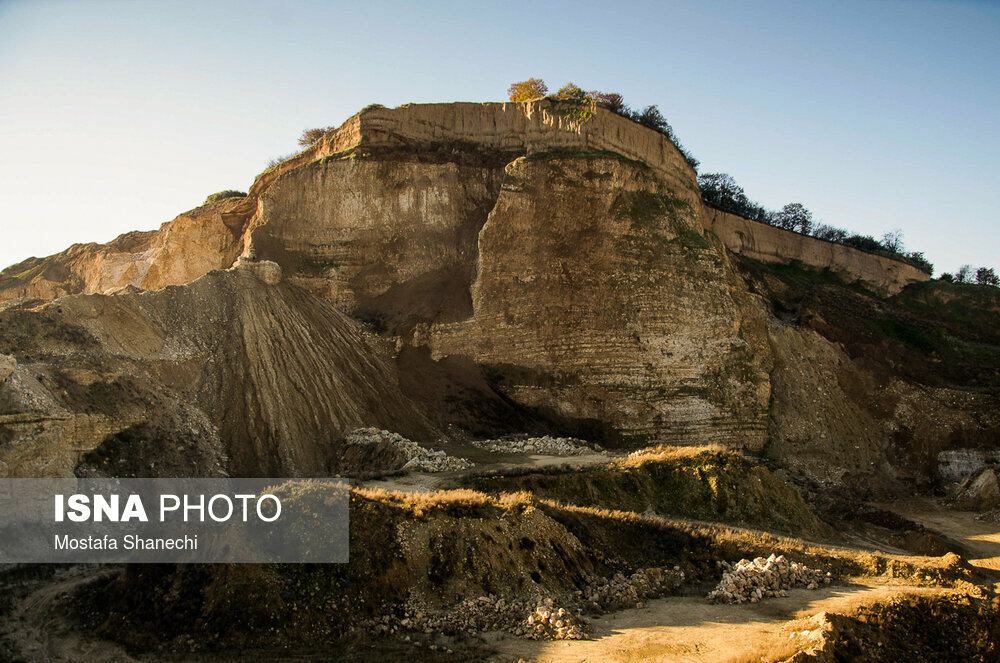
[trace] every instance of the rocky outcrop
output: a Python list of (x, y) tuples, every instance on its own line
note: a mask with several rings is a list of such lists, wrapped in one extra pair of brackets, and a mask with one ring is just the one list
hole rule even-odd
[(760, 321), (737, 295), (723, 255), (699, 232), (697, 209), (649, 170), (625, 160), (599, 157), (528, 157), (511, 163), (495, 207), (479, 235), (476, 279), (471, 288), (472, 314), (466, 321), (428, 326), (417, 331), (413, 343), (427, 343), (437, 355), (461, 354), (488, 366), (510, 398), (572, 424), (589, 424), (635, 440), (692, 443), (715, 441), (760, 446), (764, 442), (769, 356)]
[(962, 483), (971, 476), (977, 473), (989, 464), (993, 465), (1000, 464), (1000, 450), (989, 450), (960, 448), (943, 451), (938, 454), (938, 473), (943, 481), (953, 483)]
[(991, 469), (985, 468), (967, 479), (960, 487), (952, 503), (955, 508), (972, 511), (987, 511), (1000, 508), (1000, 483), (995, 472)]
[(713, 232), (729, 250), (756, 260), (771, 263), (798, 263), (819, 270), (829, 269), (849, 284), (857, 281), (874, 292), (883, 296), (895, 295), (908, 284), (930, 280), (930, 275), (906, 263), (865, 252), (842, 245), (764, 224), (712, 208), (704, 205), (703, 216), (705, 227)]
[(59, 254), (45, 258), (32, 258), (0, 271), (0, 301), (21, 298), (53, 299), (70, 294), (109, 293), (129, 286), (149, 290), (188, 283), (215, 269), (228, 268), (242, 251), (242, 220), (233, 217), (232, 211), (240, 203), (232, 198), (191, 210), (164, 224), (156, 231), (127, 233), (106, 244), (77, 244)]
[[(342, 158), (399, 152), (421, 153), (421, 162), (465, 160), (492, 161), (497, 174), (505, 163), (519, 155), (547, 151), (610, 151), (647, 164), (674, 186), (679, 195), (696, 203), (698, 195), (692, 172), (671, 142), (664, 136), (602, 109), (589, 109), (581, 116), (577, 107), (547, 101), (521, 103), (468, 103), (407, 105), (394, 109), (369, 107), (307, 149), (257, 177), (245, 198), (230, 198), (187, 212), (157, 231), (129, 233), (105, 245), (77, 245), (63, 253), (43, 259), (33, 258), (5, 270), (0, 278), (0, 300), (27, 297), (50, 299), (67, 294), (105, 292), (131, 285), (149, 290), (189, 282), (213, 269), (228, 267), (239, 254), (256, 242), (247, 230), (271, 223), (273, 215), (265, 208), (264, 195), (287, 175), (304, 166), (334, 162)], [(392, 181), (405, 183), (409, 177), (424, 178), (424, 172), (400, 172), (386, 181), (389, 189), (381, 189), (380, 172), (366, 173), (362, 167), (355, 177), (341, 183), (341, 190), (350, 192), (355, 185), (382, 199), (386, 213), (392, 211)], [(312, 268), (335, 261), (321, 251), (312, 256), (307, 252), (291, 266)], [(459, 207), (448, 211), (462, 213), (463, 182), (478, 181), (483, 172), (463, 179), (460, 172), (458, 186), (447, 191)], [(292, 250), (310, 248), (314, 238), (292, 236)], [(399, 206), (412, 220), (421, 207), (400, 199)], [(341, 212), (351, 213), (351, 200), (342, 202)], [(438, 201), (429, 191), (430, 212)], [(268, 247), (267, 233), (260, 236), (260, 243)], [(477, 198), (477, 191), (469, 191), (470, 200)]]
[[(118, 354), (124, 339), (146, 339), (126, 353), (131, 362), (154, 361), (166, 332), (146, 332), (145, 314), (117, 302), (186, 301), (175, 314), (196, 337), (213, 306), (242, 331), (225, 337), (224, 348), (245, 360), (185, 384), (184, 402), (210, 414), (207, 426), (217, 428), (219, 467), (294, 468), (322, 466), (325, 450), (301, 401), (272, 400), (275, 393), (304, 393), (296, 375), (334, 370), (321, 355), (348, 352), (320, 328), (342, 329), (341, 311), (368, 325), (394, 354), (409, 398), (431, 408), (436, 427), (481, 431), (486, 438), (512, 432), (571, 435), (613, 445), (718, 443), (768, 451), (774, 458), (824, 483), (880, 473), (889, 464), (914, 466), (922, 476), (933, 476), (936, 453), (953, 445), (985, 445), (991, 390), (990, 362), (971, 359), (940, 385), (938, 367), (923, 359), (937, 341), (962, 335), (951, 327), (927, 331), (908, 313), (886, 316), (891, 300), (843, 289), (845, 280), (885, 296), (927, 276), (904, 264), (707, 209), (701, 204), (694, 172), (667, 137), (601, 108), (545, 101), (513, 104), (428, 104), (366, 109), (304, 151), (258, 176), (246, 197), (225, 199), (186, 213), (155, 232), (128, 234), (104, 246), (88, 245), (10, 268), (0, 277), (0, 299), (23, 298), (4, 307), (13, 320), (39, 302), (67, 294), (146, 290), (192, 282), (192, 289), (101, 300), (110, 313), (90, 333)], [(129, 439), (178, 422), (149, 423), (148, 407), (125, 399), (108, 424), (104, 414), (53, 405), (41, 428), (96, 431), (87, 435), (52, 432), (80, 449), (127, 429)], [(335, 436), (349, 425), (387, 425), (414, 404), (393, 389), (394, 414), (330, 405), (318, 417)], [(253, 277), (255, 288), (208, 290), (195, 279), (236, 261), (235, 283)], [(69, 353), (76, 327), (50, 311), (38, 317), (66, 332), (61, 352)], [(767, 268), (780, 263), (814, 269), (785, 283)], [(188, 355), (157, 359), (158, 370), (188, 371)], [(963, 353), (994, 342), (985, 333), (961, 340)], [(225, 440), (267, 440), (231, 456)], [(329, 379), (317, 375), (307, 387), (329, 395)], [(228, 372), (250, 378), (243, 396)], [(895, 354), (882, 352), (893, 338), (907, 346)], [(362, 371), (336, 387), (374, 379)], [(19, 356), (14, 379), (30, 381)], [(481, 425), (498, 417), (511, 423), (507, 428)], [(22, 382), (23, 393), (42, 394), (34, 385)], [(274, 466), (256, 463), (285, 454)]]

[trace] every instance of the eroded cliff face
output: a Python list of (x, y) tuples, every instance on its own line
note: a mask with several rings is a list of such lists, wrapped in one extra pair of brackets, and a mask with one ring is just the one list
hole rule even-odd
[(23, 298), (49, 300), (70, 294), (109, 293), (129, 286), (150, 290), (188, 283), (212, 270), (229, 268), (243, 250), (242, 233), (243, 220), (232, 210), (238, 207), (240, 201), (229, 199), (191, 210), (164, 224), (156, 231), (127, 233), (106, 244), (85, 244), (72, 246), (65, 252), (44, 258), (32, 258), (0, 271), (0, 301)]
[(995, 449), (1000, 433), (1000, 341), (995, 324), (1000, 295), (994, 288), (933, 283), (914, 284), (890, 299), (880, 298), (831, 277), (792, 266), (765, 266), (757, 262), (743, 262), (741, 268), (749, 286), (769, 309), (768, 333), (774, 359), (767, 453), (806, 485), (842, 489), (850, 499), (879, 499), (929, 490), (938, 479), (938, 455), (945, 449)]
[(411, 155), (402, 154), (376, 158), (351, 158), (324, 160), (292, 171), (276, 182), (262, 198), (258, 223), (248, 238), (257, 257), (278, 262), (288, 271), (291, 282), (339, 304), (343, 309), (393, 334), (407, 334), (417, 322), (462, 320), (471, 314), (470, 286), (474, 276), (477, 237), (499, 193), (503, 164), (489, 159), (479, 163), (420, 162)]
[(882, 296), (895, 295), (907, 285), (930, 280), (930, 275), (907, 263), (863, 252), (832, 242), (823, 241), (797, 233), (746, 219), (705, 205), (703, 212), (705, 227), (715, 234), (730, 251), (767, 263), (798, 263), (819, 270), (829, 269), (848, 283), (856, 281)]
[[(926, 276), (910, 266), (726, 215), (702, 206), (694, 173), (668, 138), (605, 110), (540, 101), (521, 104), (432, 104), (366, 109), (295, 157), (259, 175), (245, 198), (227, 200), (186, 213), (155, 232), (129, 234), (105, 246), (89, 245), (10, 268), (0, 277), (0, 300), (191, 284), (185, 288), (110, 298), (69, 298), (31, 312), (32, 302), (7, 303), (7, 318), (62, 339), (59, 352), (79, 399), (70, 405), (29, 369), (35, 341), (3, 350), (17, 359), (15, 402), (3, 452), (24, 470), (66, 474), (81, 454), (111, 440), (122, 447), (166, 429), (209, 440), (196, 462), (238, 472), (301, 473), (328, 464), (332, 440), (349, 425), (378, 425), (427, 440), (453, 424), (465, 431), (484, 429), (485, 418), (509, 417), (511, 427), (545, 425), (616, 445), (716, 443), (762, 450), (814, 481), (837, 484), (847, 477), (904, 476), (906, 467), (929, 479), (933, 453), (960, 444), (986, 444), (996, 385), (975, 371), (997, 364), (991, 350), (939, 385), (934, 361), (950, 366), (950, 344), (928, 349), (904, 312), (887, 318), (885, 297)], [(142, 397), (114, 399), (113, 413), (86, 410), (88, 400), (125, 371), (122, 361), (157, 375)], [(341, 312), (369, 325), (396, 355), (393, 365)], [(57, 450), (58, 468), (31, 465), (35, 444)], [(169, 403), (172, 419), (152, 422), (154, 392)], [(267, 288), (208, 285), (241, 283), (247, 269), (257, 270)], [(94, 345), (102, 359), (81, 361), (69, 348)], [(953, 347), (995, 346), (989, 334)], [(461, 421), (442, 411), (466, 397)], [(97, 302), (109, 313), (94, 317), (81, 302)], [(242, 253), (242, 270), (218, 276)], [(926, 338), (962, 335), (949, 327)], [(437, 409), (422, 417), (413, 402)], [(845, 286), (857, 281), (874, 294)], [(288, 396), (316, 393), (317, 401)]]
[(712, 441), (755, 447), (763, 445), (768, 395), (768, 367), (770, 359), (759, 318), (733, 292), (735, 284), (724, 256), (701, 234), (697, 209), (643, 164), (601, 156), (538, 156), (519, 159), (509, 165), (499, 198), (479, 236), (476, 279), (472, 286), (473, 314), (466, 321), (424, 327), (413, 341), (429, 343), (436, 355), (467, 354), (486, 367), (509, 397), (570, 424), (597, 427), (632, 444), (648, 441), (696, 444)]

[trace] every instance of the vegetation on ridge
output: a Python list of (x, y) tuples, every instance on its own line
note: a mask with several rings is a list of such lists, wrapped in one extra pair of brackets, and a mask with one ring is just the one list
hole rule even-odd
[[(532, 78), (511, 84), (508, 91), (510, 101), (521, 102), (544, 98), (559, 102), (584, 106), (597, 105), (664, 135), (676, 146), (692, 169), (697, 170), (700, 163), (691, 153), (684, 148), (674, 131), (656, 105), (650, 105), (641, 110), (634, 110), (627, 105), (620, 94), (597, 91), (585, 91), (572, 82), (566, 83), (555, 95), (547, 96), (548, 88), (542, 79)], [(582, 108), (573, 118), (583, 120), (589, 118), (591, 111)]]
[(244, 197), (248, 194), (245, 192), (234, 190), (225, 190), (209, 195), (203, 204), (205, 205), (217, 202), (225, 199), (239, 197)]
[(308, 147), (314, 144), (319, 140), (329, 131), (333, 130), (335, 128), (329, 126), (325, 127), (307, 129), (303, 131), (298, 141), (298, 144), (303, 147)]
[(905, 262), (928, 274), (933, 274), (933, 265), (927, 260), (922, 252), (908, 252), (904, 250), (901, 230), (896, 230), (885, 234), (880, 241), (869, 235), (849, 234), (846, 230), (822, 223), (815, 223), (811, 212), (800, 203), (789, 203), (779, 211), (770, 210), (748, 198), (743, 189), (732, 176), (724, 173), (707, 173), (699, 176), (698, 182), (703, 201), (710, 206), (748, 219), (889, 258)]

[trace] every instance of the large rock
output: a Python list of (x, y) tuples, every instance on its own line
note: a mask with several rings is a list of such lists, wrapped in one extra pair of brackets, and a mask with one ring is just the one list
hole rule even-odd
[(972, 511), (985, 511), (1000, 508), (1000, 483), (995, 472), (987, 467), (969, 478), (961, 487), (953, 502), (956, 508)]
[(613, 157), (555, 155), (517, 160), (509, 166), (499, 199), (479, 235), (476, 279), (472, 286), (472, 315), (465, 321), (428, 327), (426, 341), (437, 355), (462, 354), (490, 367), (508, 397), (571, 424), (604, 426), (610, 442), (617, 434), (633, 440), (692, 444), (713, 441), (759, 447), (765, 440), (770, 358), (761, 311), (741, 292), (723, 254), (700, 231), (697, 208), (644, 166)]
[(0, 382), (2, 382), (8, 378), (14, 371), (17, 365), (16, 359), (12, 356), (0, 354)]

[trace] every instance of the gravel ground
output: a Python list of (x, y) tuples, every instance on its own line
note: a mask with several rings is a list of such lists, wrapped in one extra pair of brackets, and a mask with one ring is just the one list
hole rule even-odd
[(544, 437), (490, 439), (475, 441), (471, 444), (496, 453), (515, 453), (538, 454), (565, 456), (574, 456), (603, 450), (598, 446), (576, 438), (543, 436)]

